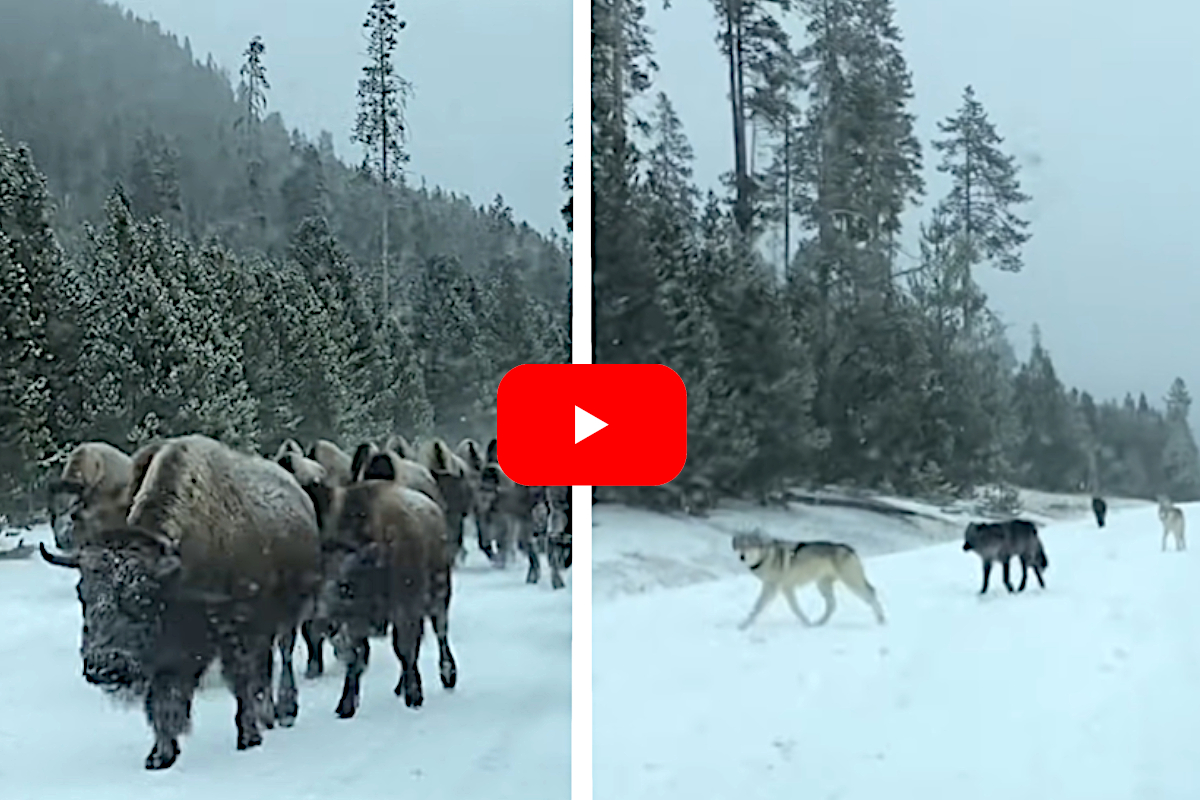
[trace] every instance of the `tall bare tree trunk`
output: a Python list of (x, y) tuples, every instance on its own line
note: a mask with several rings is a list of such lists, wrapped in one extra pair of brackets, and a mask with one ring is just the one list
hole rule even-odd
[(390, 201), (389, 182), (385, 179), (382, 185), (383, 204), (382, 215), (382, 288), (383, 313), (385, 324), (390, 315), (389, 296), (389, 211)]
[(726, 0), (726, 12), (730, 95), (734, 142), (736, 199), (735, 204), (735, 219), (740, 230), (744, 233), (748, 231), (750, 223), (749, 182), (747, 171), (747, 161), (742, 66), (741, 19), (741, 0)]
[(790, 221), (791, 211), (790, 198), (791, 166), (790, 162), (791, 148), (791, 121), (790, 114), (785, 114), (784, 147), (784, 193), (783, 212), (784, 242), (784, 274), (787, 275), (790, 264)]

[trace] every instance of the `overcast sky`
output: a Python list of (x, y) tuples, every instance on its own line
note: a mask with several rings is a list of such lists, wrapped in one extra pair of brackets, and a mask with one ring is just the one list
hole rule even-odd
[[(411, 161), (409, 179), (470, 195), (477, 205), (489, 203), (500, 192), (519, 218), (542, 230), (566, 230), (558, 210), (566, 199), (561, 187), (570, 133), (567, 118), (571, 111), (571, 0), (397, 0), (397, 15), (407, 22), (396, 55), (397, 70), (416, 85), (408, 111)], [(315, 137), (322, 128), (331, 131), (339, 154), (357, 163), (362, 151), (348, 140), (356, 112), (355, 94), (366, 48), (362, 26), (371, 0), (122, 0), (121, 5), (190, 40), (195, 55), (202, 62), (209, 52), (236, 78), (242, 54), (253, 34), (262, 34), (266, 46), (265, 61), (271, 86), (269, 111), (280, 111), (290, 128), (297, 127)]]
[[(1038, 323), (1063, 380), (1103, 398), (1144, 391), (1158, 405), (1176, 375), (1182, 376), (1195, 396), (1200, 389), (1194, 342), (1200, 340), (1200, 168), (1195, 97), (1200, 78), (1194, 31), (1200, 29), (1200, 4), (1190, 0), (1145, 0), (1133, 6), (1108, 0), (1007, 0), (987, 3), (958, 0), (896, 0), (897, 20), (905, 36), (904, 50), (914, 77), (919, 132), (924, 142), (931, 200), (946, 189), (935, 177), (928, 140), (936, 133), (935, 122), (958, 109), (964, 86), (970, 82), (1023, 168), (1024, 189), (1035, 198), (1026, 210), (1034, 237), (1026, 248), (1023, 274), (981, 274), (980, 279), (1007, 323), (1021, 359), (1028, 355), (1030, 325)], [(659, 71), (658, 85), (671, 96), (697, 154), (697, 178), (710, 184), (731, 164), (731, 126), (726, 98), (727, 76), (713, 39), (715, 29), (710, 0), (677, 1), (664, 13), (658, 0), (649, 0)], [(912, 227), (928, 213), (929, 199), (912, 218)]]

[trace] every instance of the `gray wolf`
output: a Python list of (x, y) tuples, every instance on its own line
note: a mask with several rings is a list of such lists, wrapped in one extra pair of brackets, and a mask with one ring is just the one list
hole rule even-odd
[[(1024, 591), (1027, 583), (1028, 571), (1031, 567), (1041, 587), (1045, 588), (1043, 573), (1048, 567), (1048, 561), (1036, 527), (1033, 523), (1019, 518), (997, 523), (969, 523), (964, 534), (963, 552), (976, 552), (981, 559), (983, 572), (983, 582), (980, 594), (987, 592), (991, 570), (994, 563), (1002, 563), (1004, 584), (1009, 592)], [(1015, 556), (1021, 558), (1022, 578), (1018, 588), (1014, 590), (1010, 578), (1010, 559)]]
[(1182, 510), (1176, 506), (1164, 495), (1160, 495), (1158, 499), (1158, 514), (1163, 527), (1162, 550), (1166, 551), (1168, 536), (1174, 536), (1176, 550), (1186, 550), (1185, 529), (1185, 518)]
[(852, 592), (871, 607), (879, 624), (885, 624), (885, 615), (874, 588), (867, 579), (860, 559), (854, 549), (848, 545), (825, 541), (792, 542), (770, 538), (754, 533), (735, 536), (732, 544), (740, 559), (762, 583), (762, 590), (748, 617), (738, 627), (742, 630), (747, 629), (778, 593), (782, 592), (790, 608), (805, 626), (813, 625), (800, 608), (794, 594), (796, 589), (815, 582), (825, 601), (825, 611), (815, 625), (825, 625), (836, 607), (834, 585), (839, 580)]

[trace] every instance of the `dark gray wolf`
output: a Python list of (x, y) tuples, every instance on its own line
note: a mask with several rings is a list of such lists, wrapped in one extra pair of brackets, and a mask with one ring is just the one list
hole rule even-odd
[[(975, 552), (982, 560), (983, 582), (980, 594), (987, 592), (991, 570), (994, 563), (1001, 562), (1003, 569), (1003, 582), (1009, 592), (1022, 591), (1026, 588), (1028, 571), (1031, 567), (1041, 587), (1045, 588), (1043, 573), (1048, 567), (1048, 560), (1035, 525), (1027, 520), (1015, 519), (999, 523), (970, 523), (965, 530), (963, 551)], [(1015, 556), (1020, 558), (1022, 569), (1022, 578), (1018, 588), (1014, 590), (1010, 578), (1010, 559)]]
[(1092, 509), (1099, 528), (1105, 527), (1105, 522), (1107, 511), (1107, 504), (1100, 496), (1093, 496), (1091, 501)]
[(825, 541), (794, 542), (770, 538), (754, 533), (735, 536), (732, 543), (741, 560), (762, 583), (762, 591), (748, 617), (739, 625), (739, 629), (747, 629), (776, 595), (782, 592), (790, 608), (805, 626), (812, 625), (797, 603), (794, 591), (814, 581), (827, 604), (823, 614), (814, 624), (822, 625), (828, 621), (836, 606), (834, 584), (839, 580), (852, 592), (871, 607), (879, 624), (885, 624), (884, 613), (874, 588), (867, 579), (860, 559), (853, 548), (844, 544)]

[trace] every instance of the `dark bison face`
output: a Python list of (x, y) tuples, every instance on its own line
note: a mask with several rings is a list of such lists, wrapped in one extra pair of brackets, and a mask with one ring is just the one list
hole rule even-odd
[(335, 628), (346, 623), (366, 624), (373, 630), (386, 625), (390, 610), (388, 606), (390, 574), (384, 548), (376, 543), (352, 550), (339, 548), (335, 552), (325, 554), (325, 578), (318, 598), (317, 615), (330, 621)]
[(44, 560), (57, 566), (72, 567), (80, 571), (77, 592), (82, 609), (83, 622), (81, 652), (84, 678), (114, 693), (143, 694), (151, 677), (169, 597), (174, 593), (180, 570), (180, 561), (169, 542), (159, 542), (149, 536), (132, 535), (127, 542), (112, 542), (112, 532), (106, 532), (106, 542), (88, 542), (73, 555), (56, 557), (41, 547)]
[(75, 545), (74, 533), (78, 514), (82, 506), (85, 487), (77, 483), (61, 481), (56, 481), (49, 486), (48, 507), (51, 519), (51, 526), (56, 546), (62, 550), (72, 550)]

